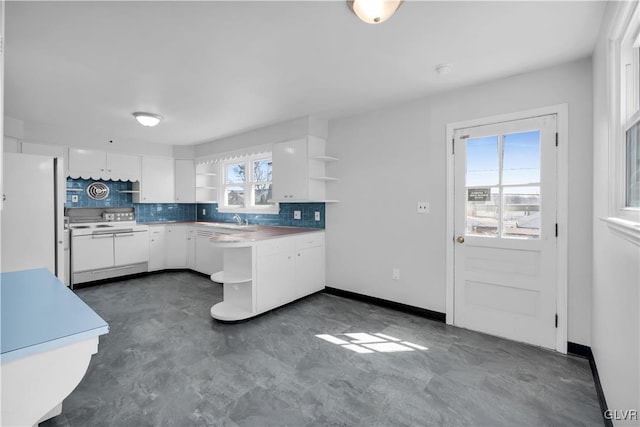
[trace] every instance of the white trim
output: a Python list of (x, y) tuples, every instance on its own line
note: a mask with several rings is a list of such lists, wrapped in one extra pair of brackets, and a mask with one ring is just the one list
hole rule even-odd
[(610, 228), (611, 232), (624, 239), (636, 245), (636, 246), (640, 246), (640, 224), (632, 221), (628, 221), (620, 218), (608, 217), (610, 218), (600, 218), (600, 220), (604, 221), (608, 226)]
[(197, 164), (218, 163), (241, 159), (245, 157), (249, 157), (258, 156), (272, 152), (273, 148), (273, 144), (265, 144), (251, 147), (232, 151), (223, 152), (197, 158), (195, 162)]
[(567, 350), (568, 324), (567, 320), (568, 310), (567, 296), (568, 292), (568, 194), (568, 145), (569, 141), (568, 128), (568, 104), (560, 104), (530, 110), (447, 124), (446, 129), (446, 186), (447, 190), (446, 203), (447, 218), (446, 229), (446, 324), (455, 325), (454, 300), (454, 168), (453, 141), (455, 130), (472, 127), (549, 115), (556, 115), (559, 138), (557, 157), (557, 219), (559, 230), (557, 241), (557, 293), (556, 300), (558, 319), (558, 325), (556, 337), (556, 351), (566, 354)]
[(625, 207), (626, 191), (625, 161), (626, 151), (626, 134), (625, 129), (631, 120), (623, 119), (622, 97), (621, 58), (621, 44), (627, 32), (631, 25), (636, 25), (633, 20), (634, 14), (638, 14), (640, 6), (638, 1), (632, 2), (618, 2), (616, 14), (609, 36), (607, 47), (607, 94), (609, 117), (609, 156), (608, 173), (609, 181), (608, 214), (609, 218), (617, 218), (640, 225), (640, 210)]

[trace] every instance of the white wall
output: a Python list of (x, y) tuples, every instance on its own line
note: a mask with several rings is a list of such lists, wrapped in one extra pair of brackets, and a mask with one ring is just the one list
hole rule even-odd
[[(614, 234), (600, 218), (607, 217), (610, 193), (609, 148), (609, 117), (607, 95), (607, 57), (606, 46), (609, 32), (618, 3), (609, 3), (593, 58), (594, 131), (593, 224), (593, 286), (592, 309), (592, 349), (609, 409), (640, 409), (640, 319), (639, 315), (640, 299), (640, 248)], [(627, 425), (638, 425), (637, 421)]]
[[(590, 345), (591, 266), (592, 95), (591, 60), (585, 59), (566, 64), (442, 94), (344, 119), (330, 121), (327, 153), (342, 160), (330, 166), (329, 174), (340, 178), (339, 182), (327, 184), (328, 199), (338, 199), (340, 203), (327, 205), (327, 286), (368, 295), (445, 313), (446, 140), (446, 123), (473, 119), (564, 103), (569, 103), (569, 218), (568, 302), (569, 306), (568, 341)], [(430, 201), (431, 213), (422, 216), (416, 213), (416, 201)], [(400, 267), (401, 281), (392, 281), (392, 267)]]
[(305, 116), (299, 118), (259, 128), (213, 141), (201, 144), (195, 146), (195, 151), (196, 157), (204, 157), (216, 154), (239, 150), (246, 148), (296, 139), (310, 135), (326, 139), (328, 130), (328, 122), (318, 117)]
[(173, 157), (173, 147), (170, 145), (156, 144), (130, 140), (113, 139), (108, 135), (101, 134), (97, 132), (91, 133), (81, 133), (75, 129), (71, 129), (37, 122), (29, 122), (5, 116), (5, 122), (9, 125), (6, 130), (5, 135), (17, 138), (23, 142), (88, 148), (106, 151), (124, 152), (134, 154)]

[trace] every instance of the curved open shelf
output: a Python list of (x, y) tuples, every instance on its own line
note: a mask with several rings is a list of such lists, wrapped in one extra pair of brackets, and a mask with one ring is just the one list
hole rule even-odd
[(238, 284), (247, 283), (251, 282), (252, 278), (253, 277), (235, 273), (225, 273), (224, 271), (220, 271), (215, 273), (211, 275), (211, 280), (215, 282), (226, 284)]

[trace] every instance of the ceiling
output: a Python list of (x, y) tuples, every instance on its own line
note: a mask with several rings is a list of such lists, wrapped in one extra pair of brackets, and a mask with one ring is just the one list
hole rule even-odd
[[(115, 139), (177, 145), (202, 143), (272, 123), (308, 115), (332, 119), (488, 80), (492, 80), (589, 56), (593, 49), (605, 4), (597, 1), (472, 2), (407, 0), (392, 18), (380, 25), (367, 25), (352, 14), (344, 1), (176, 1), (115, 1), (107, 2), (85, 1), (6, 1), (5, 114), (16, 119), (107, 135)], [(161, 114), (165, 118), (156, 128), (142, 128), (130, 114), (136, 110)], [(439, 77), (434, 68), (441, 63), (454, 63), (453, 72)]]

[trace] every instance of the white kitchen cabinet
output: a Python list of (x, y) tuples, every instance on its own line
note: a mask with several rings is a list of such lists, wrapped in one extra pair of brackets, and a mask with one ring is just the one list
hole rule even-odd
[(193, 160), (176, 159), (174, 164), (175, 168), (175, 201), (178, 203), (195, 203), (195, 168)]
[(170, 226), (166, 226), (166, 261), (165, 268), (185, 268), (187, 263), (187, 230), (185, 225), (172, 225)]
[(142, 169), (140, 183), (134, 183), (134, 191), (139, 191), (133, 195), (133, 203), (174, 203), (174, 159), (144, 156), (142, 158)]
[(301, 297), (322, 290), (325, 286), (325, 258), (324, 233), (319, 233), (315, 234), (310, 234), (296, 238), (295, 245), (295, 293)]
[(301, 139), (274, 144), (272, 153), (273, 167), (273, 199), (281, 202), (312, 201), (325, 201), (326, 197), (325, 184), (338, 179), (326, 176), (326, 163), (337, 159), (325, 155), (325, 140), (313, 136), (309, 136)]
[(119, 180), (139, 181), (141, 177), (141, 169), (140, 156), (119, 153), (107, 152), (106, 155), (106, 166), (110, 179)]
[(263, 240), (242, 242), (213, 242), (214, 245), (224, 250), (224, 270), (212, 274), (212, 280), (222, 282), (224, 286), (223, 293), (223, 301), (214, 305), (210, 312), (213, 318), (224, 321), (235, 321), (250, 318), (323, 289), (325, 284), (324, 232), (320, 231)]
[(73, 178), (80, 177), (87, 179), (91, 178), (98, 179), (106, 176), (106, 152), (102, 151), (78, 148), (69, 148), (69, 173)]
[(128, 233), (114, 234), (114, 265), (117, 266), (129, 265), (138, 263), (147, 262), (149, 259), (148, 243), (149, 239), (147, 230)]
[(257, 285), (256, 306), (257, 311), (265, 311), (281, 305), (291, 300), (291, 295), (295, 294), (294, 277), (294, 271), (295, 261), (294, 252), (295, 248), (293, 239), (275, 239), (257, 244), (256, 279)]
[(196, 262), (196, 228), (188, 226), (186, 228), (187, 239), (186, 246), (186, 266), (188, 269), (195, 270)]
[(103, 235), (96, 235), (74, 236), (73, 243), (72, 271), (77, 272), (96, 270), (113, 267), (114, 265), (114, 257), (113, 234), (105, 234)]
[(149, 227), (149, 271), (155, 271), (164, 269), (166, 262), (166, 227), (161, 225), (154, 225)]
[(222, 270), (223, 260), (223, 250), (211, 244), (210, 239), (216, 233), (212, 230), (208, 229), (205, 227), (198, 227), (196, 231), (195, 267), (196, 271), (209, 275)]
[(69, 175), (73, 178), (115, 180), (123, 180), (136, 181), (140, 180), (140, 157), (133, 155), (78, 148), (69, 148), (68, 164)]

